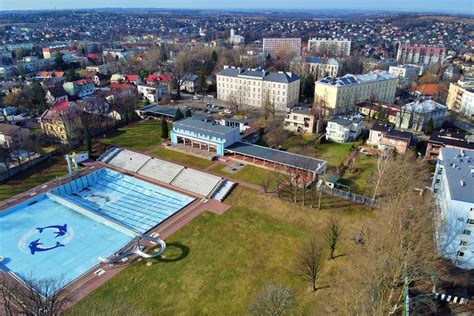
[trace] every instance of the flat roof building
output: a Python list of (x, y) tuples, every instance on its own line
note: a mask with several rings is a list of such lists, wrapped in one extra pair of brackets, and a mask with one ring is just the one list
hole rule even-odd
[(432, 189), (436, 196), (436, 237), (438, 249), (440, 255), (452, 261), (456, 266), (466, 269), (474, 269), (474, 164), (474, 151), (470, 150), (450, 148), (441, 148), (441, 149), (432, 184)]

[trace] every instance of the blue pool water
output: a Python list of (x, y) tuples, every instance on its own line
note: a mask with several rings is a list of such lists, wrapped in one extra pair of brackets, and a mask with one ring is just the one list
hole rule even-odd
[(99, 263), (99, 257), (108, 257), (131, 241), (134, 236), (132, 232), (98, 221), (79, 212), (56, 202), (47, 195), (43, 195), (0, 213), (0, 256), (4, 257), (0, 267), (4, 270), (10, 271), (22, 279), (35, 279), (50, 278), (60, 279), (64, 285), (70, 282), (86, 272)]
[(99, 257), (107, 258), (122, 248), (137, 235), (145, 233), (194, 200), (190, 197), (108, 169), (103, 168), (52, 190), (48, 193), (34, 198), (0, 213), (0, 256), (5, 257), (0, 264), (0, 269), (10, 271), (22, 279), (29, 278), (39, 279), (52, 277), (61, 279), (64, 285), (74, 280), (100, 263)]
[(181, 209), (195, 199), (184, 195), (114, 171), (104, 168), (52, 190), (51, 192), (69, 201), (86, 209), (92, 210), (98, 214), (129, 228), (139, 233), (144, 233), (163, 221)]

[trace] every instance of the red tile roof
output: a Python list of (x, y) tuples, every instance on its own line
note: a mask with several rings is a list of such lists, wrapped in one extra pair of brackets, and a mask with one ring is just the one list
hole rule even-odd
[(128, 81), (137, 81), (138, 77), (138, 75), (124, 74), (123, 77)]
[(148, 82), (152, 82), (156, 81), (165, 82), (170, 82), (173, 78), (173, 76), (171, 75), (152, 74), (151, 74), (146, 78), (147, 83)]

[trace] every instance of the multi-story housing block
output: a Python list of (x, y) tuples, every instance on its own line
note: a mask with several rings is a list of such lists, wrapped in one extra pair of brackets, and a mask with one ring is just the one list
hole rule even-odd
[(418, 63), (427, 65), (430, 64), (443, 63), (447, 55), (447, 48), (443, 47), (437, 47), (420, 45), (416, 46), (406, 45), (400, 45), (398, 49), (397, 56), (397, 60), (401, 63)]
[(466, 269), (474, 269), (474, 167), (474, 151), (461, 149), (449, 148), (442, 148), (438, 160), (432, 184), (432, 190), (436, 195), (436, 215), (435, 219), (436, 229), (436, 238), (438, 250), (440, 255), (452, 261), (456, 266)]
[(241, 105), (247, 105), (257, 107), (261, 107), (268, 102), (272, 104), (277, 111), (286, 111), (298, 103), (300, 84), (300, 79), (296, 74), (288, 72), (269, 72), (263, 69), (247, 69), (224, 66), (224, 69), (216, 74), (217, 82), (217, 99)]
[(474, 116), (474, 80), (465, 81), (461, 81), (461, 80), (456, 83), (450, 83), (446, 104), (449, 109), (453, 111), (462, 113), (467, 116), (470, 117)]
[(311, 53), (323, 55), (328, 56), (350, 56), (351, 46), (351, 40), (324, 39), (326, 38), (310, 38), (308, 41), (308, 51)]
[(325, 108), (326, 112), (333, 114), (345, 113), (351, 111), (356, 104), (366, 101), (392, 103), (394, 102), (398, 78), (384, 71), (375, 71), (370, 73), (361, 75), (355, 75), (349, 74), (342, 77), (326, 77), (321, 80), (315, 82), (315, 103)]
[(300, 56), (301, 52), (301, 38), (263, 38), (263, 52), (265, 56), (269, 55), (273, 57), (286, 55), (288, 54), (292, 54), (296, 56)]

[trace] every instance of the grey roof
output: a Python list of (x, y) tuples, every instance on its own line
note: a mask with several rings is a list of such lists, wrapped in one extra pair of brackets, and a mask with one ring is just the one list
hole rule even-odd
[(407, 140), (411, 140), (413, 134), (409, 132), (401, 131), (395, 129), (395, 125), (393, 124), (388, 124), (376, 123), (369, 129), (372, 130), (379, 131), (384, 133), (384, 135), (395, 138), (403, 139)]
[(470, 150), (457, 149), (453, 148), (441, 148), (441, 163), (443, 164), (445, 173), (446, 173), (451, 199), (470, 203), (474, 203), (474, 151)]
[(300, 79), (296, 74), (288, 72), (269, 72), (263, 69), (247, 69), (243, 68), (227, 67), (220, 71), (217, 75), (231, 77), (251, 78), (258, 79), (266, 81), (282, 83), (290, 83), (296, 81)]
[(343, 86), (347, 85), (378, 81), (383, 80), (397, 79), (399, 77), (389, 73), (385, 71), (375, 71), (365, 74), (357, 75), (347, 74), (341, 77), (333, 77), (329, 76), (322, 79), (317, 83), (327, 84), (335, 86)]
[(218, 124), (214, 122), (209, 122), (195, 119), (191, 118), (186, 118), (172, 123), (174, 127), (198, 133), (208, 135), (212, 137), (216, 137), (221, 138), (225, 137), (225, 135), (235, 130), (239, 131), (239, 127), (231, 127)]
[(155, 104), (151, 104), (147, 106), (146, 106), (139, 110), (140, 111), (145, 113), (149, 113), (158, 114), (171, 117), (174, 117), (176, 113), (177, 109), (163, 106)]
[(293, 153), (274, 149), (249, 143), (241, 142), (236, 142), (225, 150), (238, 153), (261, 159), (278, 163), (292, 167), (306, 170), (315, 171), (319, 174), (324, 173), (326, 161)]
[(346, 126), (355, 123), (359, 123), (364, 119), (361, 117), (344, 117), (339, 116), (329, 119), (329, 122), (332, 122), (337, 123), (337, 124)]
[(322, 64), (326, 64), (339, 65), (339, 63), (336, 59), (332, 58), (313, 57), (308, 57), (304, 59), (306, 60), (305, 61), (309, 63)]

